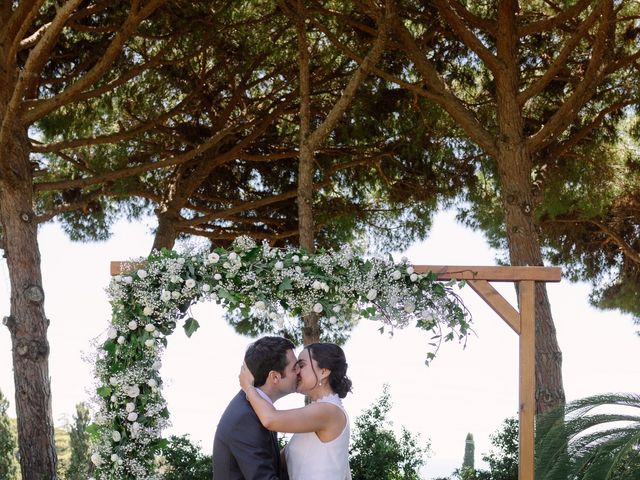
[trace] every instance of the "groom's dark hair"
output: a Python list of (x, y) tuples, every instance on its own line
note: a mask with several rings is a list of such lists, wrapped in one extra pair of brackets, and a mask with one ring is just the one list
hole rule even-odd
[(254, 377), (254, 386), (259, 387), (265, 384), (269, 372), (273, 370), (278, 372), (285, 378), (285, 373), (284, 371), (287, 364), (287, 352), (295, 348), (294, 344), (289, 340), (282, 337), (266, 336), (257, 340), (248, 347), (244, 357), (244, 361)]

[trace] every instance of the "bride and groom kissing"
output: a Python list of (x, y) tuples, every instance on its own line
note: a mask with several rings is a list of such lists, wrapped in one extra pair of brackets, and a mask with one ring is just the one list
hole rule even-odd
[[(259, 339), (248, 347), (239, 376), (241, 390), (231, 401), (220, 419), (215, 435), (213, 450), (213, 480), (351, 480), (348, 457), (350, 429), (349, 419), (341, 401), (351, 389), (351, 382), (346, 374), (347, 364), (343, 350), (337, 345), (329, 343), (318, 343), (307, 345), (296, 359), (293, 342), (281, 337), (266, 336)], [(307, 395), (311, 402), (303, 407), (289, 410), (277, 410), (272, 403), (293, 392)], [(294, 433), (284, 449), (279, 450), (276, 432)]]

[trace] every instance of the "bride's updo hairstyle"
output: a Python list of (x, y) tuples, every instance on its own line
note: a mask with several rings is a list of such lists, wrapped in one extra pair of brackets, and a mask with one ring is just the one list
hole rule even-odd
[[(348, 366), (344, 352), (340, 346), (332, 343), (314, 343), (304, 347), (309, 351), (311, 358), (317, 362), (318, 367), (330, 370), (329, 383), (332, 389), (340, 398), (344, 398), (351, 391), (352, 383), (346, 374)], [(313, 363), (311, 366), (317, 378), (317, 374), (313, 368)]]

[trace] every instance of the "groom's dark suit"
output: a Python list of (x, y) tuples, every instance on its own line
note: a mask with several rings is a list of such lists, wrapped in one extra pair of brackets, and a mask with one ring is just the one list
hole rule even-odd
[(231, 401), (220, 419), (215, 435), (213, 447), (213, 480), (284, 480), (287, 476), (281, 472), (280, 458), (276, 434), (263, 427), (242, 390)]

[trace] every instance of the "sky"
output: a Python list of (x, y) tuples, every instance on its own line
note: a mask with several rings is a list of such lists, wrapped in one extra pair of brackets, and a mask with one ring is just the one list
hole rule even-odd
[[(518, 415), (518, 336), (467, 286), (461, 296), (473, 315), (473, 334), (464, 347), (456, 342), (444, 344), (429, 367), (424, 365), (430, 335), (412, 327), (396, 331), (392, 338), (378, 332), (379, 324), (362, 319), (344, 346), (354, 391), (343, 400), (352, 421), (381, 395), (384, 384), (388, 384), (393, 407), (388, 418), (397, 432), (403, 426), (419, 437), (422, 446), (430, 443), (431, 455), (421, 473), (424, 479), (447, 475), (462, 464), (466, 433), (474, 434), (476, 467), (484, 467), (481, 457), (492, 449), (488, 436), (497, 431), (506, 418)], [(70, 242), (56, 224), (43, 225), (39, 231), (46, 313), (50, 321), (48, 336), (51, 348), (49, 363), (54, 421), (58, 426), (70, 421), (77, 403), (88, 400), (94, 383), (90, 361), (93, 356), (92, 339), (104, 339), (110, 318), (110, 308), (105, 290), (109, 282), (109, 261), (130, 259), (148, 255), (153, 241), (150, 224), (119, 222), (110, 241), (83, 244)], [(169, 339), (161, 372), (173, 426), (165, 434), (188, 434), (210, 453), (217, 421), (239, 387), (237, 377), (245, 349), (253, 339), (237, 335), (223, 320), (221, 308), (210, 303), (192, 307), (192, 315), (200, 322), (200, 329), (189, 339), (179, 327)], [(640, 391), (640, 338), (630, 316), (610, 311), (599, 311), (588, 305), (589, 285), (563, 282), (547, 284), (563, 360), (563, 380), (568, 401), (597, 393)], [(497, 253), (489, 248), (482, 235), (458, 224), (450, 211), (437, 214), (429, 239), (394, 255), (397, 261), (405, 254), (411, 263), (438, 265), (495, 265)], [(9, 414), (15, 417), (10, 332), (3, 326), (0, 330), (0, 388), (11, 403)], [(0, 261), (0, 316), (8, 315), (10, 290), (6, 261)], [(294, 408), (304, 404), (301, 395), (293, 394), (277, 402), (277, 408)], [(510, 283), (493, 284), (515, 306), (515, 290)]]

